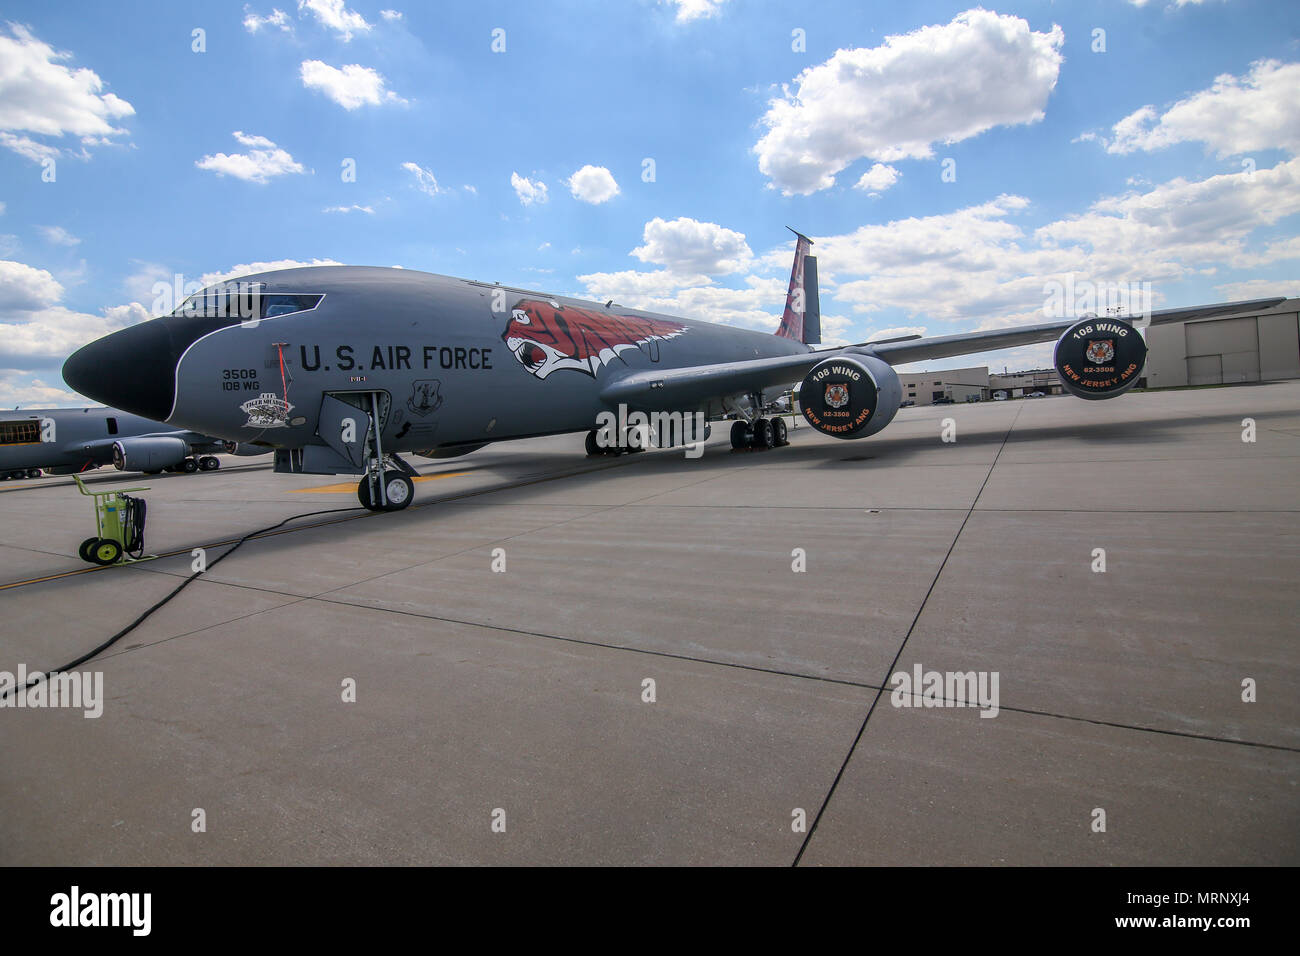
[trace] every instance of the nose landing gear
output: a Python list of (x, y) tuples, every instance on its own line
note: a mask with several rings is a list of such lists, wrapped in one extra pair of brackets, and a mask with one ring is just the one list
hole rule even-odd
[(358, 500), (363, 507), (373, 511), (395, 511), (402, 510), (410, 504), (414, 493), (413, 483), (410, 477), (396, 469), (384, 471), (380, 480), (382, 499), (376, 499), (372, 480), (369, 474), (362, 478), (358, 485)]
[(364, 447), (365, 464), (366, 470), (358, 484), (357, 495), (361, 506), (372, 511), (401, 511), (410, 504), (414, 495), (413, 479), (417, 474), (406, 462), (396, 455), (386, 455), (382, 447), (380, 421), (379, 397), (377, 393), (369, 393), (370, 407), (366, 412), (369, 422)]

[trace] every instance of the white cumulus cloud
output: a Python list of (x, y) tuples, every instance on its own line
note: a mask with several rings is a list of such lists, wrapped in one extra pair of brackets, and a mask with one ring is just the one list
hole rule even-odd
[(873, 195), (878, 195), (896, 184), (901, 175), (895, 167), (875, 162), (872, 167), (859, 178), (854, 188), (865, 191)]
[(245, 16), (242, 24), (249, 33), (256, 33), (264, 27), (277, 28), (283, 32), (292, 32), (292, 26), (286, 13), (281, 10), (273, 8), (272, 12), (265, 16), (259, 16), (251, 10), (250, 6), (244, 5)]
[(0, 313), (37, 310), (56, 304), (63, 296), (63, 287), (48, 271), (35, 268), (24, 263), (0, 259)]
[(303, 173), (305, 168), (286, 151), (267, 138), (236, 131), (232, 135), (242, 145), (250, 148), (247, 153), (239, 153), (206, 155), (195, 163), (198, 168), (215, 172), (219, 175), (227, 175), (250, 182), (265, 183), (277, 176)]
[(590, 165), (585, 165), (574, 173), (566, 183), (569, 187), (572, 195), (581, 201), (593, 204), (601, 204), (619, 195), (620, 189), (613, 176), (607, 168)]
[(1295, 155), (1300, 149), (1300, 63), (1281, 63), (1272, 59), (1255, 62), (1242, 79), (1228, 74), (1218, 76), (1211, 87), (1176, 102), (1161, 114), (1153, 105), (1144, 106), (1114, 124), (1111, 138), (1106, 145), (1107, 152), (1122, 154), (1160, 149), (1180, 142), (1200, 141), (1221, 157), (1270, 148), (1282, 148)]
[(262, 261), (236, 265), (225, 271), (206, 273), (201, 276), (200, 282), (205, 287), (217, 282), (249, 275), (288, 269), (311, 267), (344, 265), (334, 259), (313, 259), (308, 261), (289, 259)]
[(804, 70), (794, 81), (795, 89), (771, 100), (763, 120), (766, 131), (754, 147), (761, 171), (786, 194), (807, 194), (834, 186), (836, 175), (862, 157), (883, 163), (933, 156), (933, 144), (963, 141), (995, 127), (1040, 121), (1062, 65), (1063, 30), (1055, 25), (1046, 33), (1032, 31), (1025, 19), (974, 8), (956, 16), (950, 23), (888, 37), (879, 47), (838, 50), (828, 61)]
[(670, 222), (657, 217), (644, 224), (643, 245), (633, 250), (632, 254), (644, 262), (666, 267), (670, 273), (716, 275), (739, 271), (748, 265), (753, 255), (742, 233), (712, 223), (681, 217)]
[(366, 21), (362, 15), (347, 8), (344, 0), (299, 0), (298, 8), (300, 13), (309, 12), (323, 26), (334, 31), (346, 42), (351, 40), (354, 32), (365, 32), (371, 30), (371, 24)]
[(1228, 301), (1247, 300), (1275, 296), (1300, 297), (1300, 278), (1280, 280), (1257, 278), (1214, 286), (1216, 290)]
[(366, 105), (378, 105), (388, 102), (405, 103), (405, 100), (387, 88), (385, 78), (373, 69), (356, 64), (345, 65), (341, 69), (330, 66), (319, 60), (302, 61), (300, 69), (300, 77), (305, 88), (318, 90), (345, 109), (351, 111)]
[(718, 16), (726, 0), (667, 0), (677, 7), (675, 18), (677, 22), (688, 22), (699, 19)]
[(545, 204), (548, 200), (548, 188), (545, 183), (539, 180), (535, 181), (519, 175), (516, 171), (511, 173), (511, 184), (521, 204), (525, 206), (536, 204)]
[(9, 23), (10, 36), (0, 32), (0, 144), (26, 158), (37, 162), (60, 153), (56, 146), (32, 139), (32, 135), (57, 138), (67, 135), (80, 137), (82, 147), (110, 142), (108, 138), (125, 133), (115, 122), (136, 112), (131, 104), (112, 93), (104, 91), (104, 81), (91, 69), (65, 66), (72, 54), (55, 50), (35, 37), (24, 26)]

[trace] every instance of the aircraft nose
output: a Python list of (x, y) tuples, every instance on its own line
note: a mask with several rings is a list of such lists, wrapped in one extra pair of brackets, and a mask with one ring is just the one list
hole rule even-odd
[(175, 397), (175, 374), (178, 361), (189, 341), (178, 342), (167, 320), (155, 319), (115, 332), (80, 349), (67, 359), (62, 370), (64, 380), (72, 389), (98, 402), (157, 421), (164, 421), (171, 414)]

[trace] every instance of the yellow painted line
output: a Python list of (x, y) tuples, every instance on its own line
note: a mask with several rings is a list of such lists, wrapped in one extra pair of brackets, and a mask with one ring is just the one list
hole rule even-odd
[[(309, 488), (292, 489), (290, 493), (312, 493), (333, 494), (356, 493), (357, 483), (349, 482)], [(446, 478), (459, 477), (469, 473), (467, 472), (459, 472), (455, 473), (443, 473), (412, 477), (413, 482), (426, 482)]]

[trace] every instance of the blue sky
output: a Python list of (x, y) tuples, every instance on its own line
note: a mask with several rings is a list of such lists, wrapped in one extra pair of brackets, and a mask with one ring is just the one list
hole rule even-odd
[[(258, 0), (252, 3), (2, 4), (0, 25), (0, 404), (78, 404), (57, 371), (71, 349), (155, 311), (155, 283), (194, 282), (260, 263), (329, 261), (411, 268), (582, 295), (754, 328), (776, 329), (793, 245), (786, 224), (811, 234), (821, 257), (827, 340), (850, 343), (905, 330), (936, 334), (1041, 320), (1045, 283), (1065, 277), (1124, 290), (1149, 282), (1155, 308), (1299, 291), (1300, 5), (1229, 0), (1049, 4), (709, 2), (403, 4), (336, 0)], [(1048, 365), (1047, 346), (937, 364)]]

